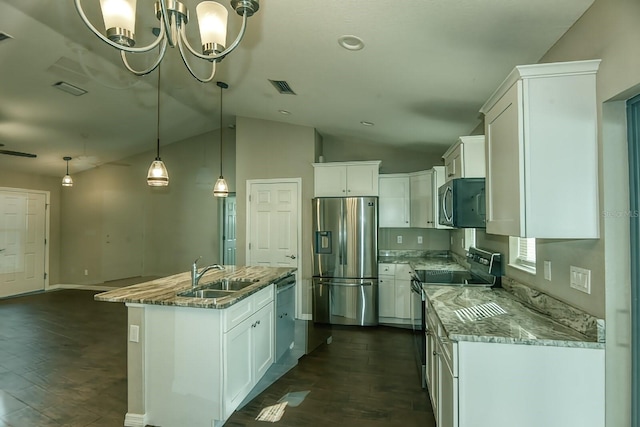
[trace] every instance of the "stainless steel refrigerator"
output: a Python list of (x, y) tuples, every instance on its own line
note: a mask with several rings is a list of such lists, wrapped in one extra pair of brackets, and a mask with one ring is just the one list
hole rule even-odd
[(346, 198), (317, 198), (313, 199), (313, 316), (315, 323), (321, 323), (370, 326), (378, 325), (378, 281), (377, 258), (378, 197), (348, 197)]

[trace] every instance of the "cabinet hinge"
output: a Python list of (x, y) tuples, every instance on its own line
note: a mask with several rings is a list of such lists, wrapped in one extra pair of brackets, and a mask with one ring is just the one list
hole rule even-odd
[(251, 243), (249, 243), (249, 244), (248, 247), (249, 245), (249, 250), (251, 250)]
[(45, 271), (44, 276), (45, 281), (47, 278), (47, 274)]
[(251, 202), (252, 200), (252, 198), (250, 194), (248, 197), (248, 201)]

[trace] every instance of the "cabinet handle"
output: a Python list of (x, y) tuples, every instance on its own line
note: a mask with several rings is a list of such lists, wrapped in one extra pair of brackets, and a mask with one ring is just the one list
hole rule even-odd
[(344, 190), (343, 188), (342, 192), (346, 192), (345, 188)]
[(436, 351), (433, 351), (433, 356), (437, 356), (438, 355)]

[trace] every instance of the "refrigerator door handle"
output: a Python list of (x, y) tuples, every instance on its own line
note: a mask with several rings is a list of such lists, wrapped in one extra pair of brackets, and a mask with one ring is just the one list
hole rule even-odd
[(318, 283), (319, 285), (338, 286), (351, 287), (368, 286), (372, 286), (374, 282), (353, 283), (331, 282), (333, 281), (322, 281)]

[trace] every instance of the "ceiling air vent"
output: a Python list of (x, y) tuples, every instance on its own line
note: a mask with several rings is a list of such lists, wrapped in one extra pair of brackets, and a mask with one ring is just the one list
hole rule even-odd
[(0, 42), (10, 39), (14, 38), (13, 37), (3, 32), (0, 32)]
[(273, 80), (269, 80), (269, 81), (276, 89), (280, 94), (297, 95), (286, 81)]

